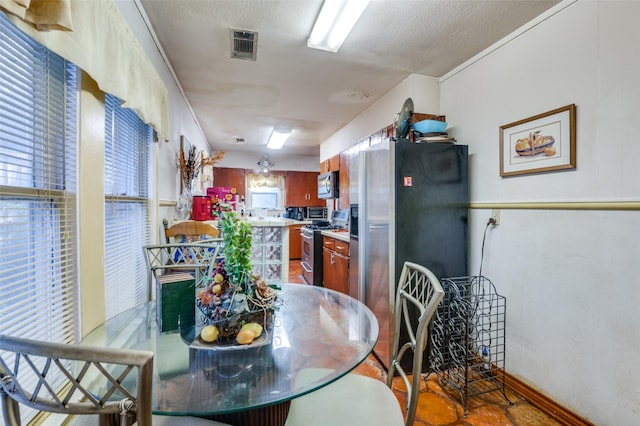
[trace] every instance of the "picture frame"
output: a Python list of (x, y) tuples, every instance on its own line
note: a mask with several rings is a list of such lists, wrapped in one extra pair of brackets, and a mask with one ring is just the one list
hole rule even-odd
[(571, 104), (553, 110), (504, 125), (500, 127), (500, 176), (505, 177), (528, 174), (572, 169), (576, 169), (576, 104)]

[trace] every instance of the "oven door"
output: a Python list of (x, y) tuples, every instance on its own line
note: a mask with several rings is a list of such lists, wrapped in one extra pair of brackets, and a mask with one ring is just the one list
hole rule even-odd
[(304, 227), (301, 232), (301, 240), (302, 248), (301, 263), (302, 275), (304, 279), (307, 284), (313, 285), (314, 280), (313, 275), (314, 253), (314, 239), (313, 232), (305, 232)]

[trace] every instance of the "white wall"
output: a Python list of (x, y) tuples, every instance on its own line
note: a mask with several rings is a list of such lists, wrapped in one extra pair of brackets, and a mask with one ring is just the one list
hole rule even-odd
[(393, 123), (407, 98), (412, 98), (415, 113), (440, 114), (440, 91), (438, 79), (430, 77), (412, 74), (403, 81), (384, 95), (375, 103), (323, 143), (320, 148), (320, 159), (325, 160), (347, 149), (364, 138)]
[[(543, 20), (501, 47), (441, 80), (442, 111), (450, 124), (450, 133), (470, 148), (471, 204), (592, 201), (597, 202), (638, 201), (640, 197), (638, 160), (640, 147), (635, 136), (640, 108), (640, 57), (637, 47), (640, 43), (640, 2), (582, 0), (572, 4)], [(639, 253), (640, 215), (639, 211), (575, 210), (502, 209), (500, 226), (488, 231), (482, 273), (491, 279), (507, 300), (506, 370), (598, 425), (637, 425), (640, 414), (640, 368), (636, 365), (640, 350), (640, 323), (637, 312), (640, 301), (640, 288), (635, 268)], [(572, 103), (577, 105), (577, 170), (503, 178), (499, 174), (499, 126)], [(491, 211), (471, 210), (470, 246), (472, 274), (480, 269), (482, 235)]]

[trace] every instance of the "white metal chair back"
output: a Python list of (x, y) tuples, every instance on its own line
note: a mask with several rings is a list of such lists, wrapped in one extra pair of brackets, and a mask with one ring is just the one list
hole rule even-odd
[(202, 280), (210, 269), (215, 267), (219, 261), (223, 258), (223, 238), (214, 238), (198, 242), (188, 243), (164, 244), (143, 246), (149, 272), (149, 294), (152, 295), (153, 281), (159, 274), (163, 274), (169, 272), (193, 272), (197, 288), (202, 284)]
[(153, 353), (148, 351), (92, 347), (45, 342), (0, 335), (0, 400), (3, 409), (4, 423), (9, 426), (20, 426), (20, 404), (35, 410), (73, 415), (99, 415), (101, 424), (131, 425), (135, 420), (139, 426), (151, 426), (151, 420)]
[[(396, 294), (394, 316), (394, 335), (389, 372), (386, 385), (391, 386), (393, 378), (397, 372), (404, 381), (408, 393), (407, 398), (407, 415), (405, 421), (405, 425), (412, 425), (415, 417), (425, 348), (428, 340), (429, 324), (445, 294), (437, 277), (428, 269), (423, 266), (409, 262), (405, 262), (398, 285)], [(413, 356), (412, 369), (412, 380), (408, 376), (401, 364), (403, 358), (410, 348)], [(400, 347), (400, 336), (402, 327), (406, 332), (409, 340)]]

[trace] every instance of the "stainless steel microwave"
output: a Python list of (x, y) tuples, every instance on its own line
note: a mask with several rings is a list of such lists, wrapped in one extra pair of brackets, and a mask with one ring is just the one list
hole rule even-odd
[(338, 198), (338, 172), (327, 172), (329, 173), (320, 174), (318, 177), (318, 198), (325, 199)]

